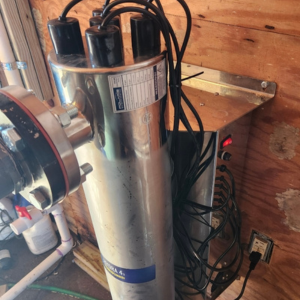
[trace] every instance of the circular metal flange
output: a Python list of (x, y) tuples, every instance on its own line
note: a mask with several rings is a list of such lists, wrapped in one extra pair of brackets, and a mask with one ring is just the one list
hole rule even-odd
[(0, 90), (0, 93), (5, 95), (19, 106), (23, 110), (39, 129), (49, 144), (60, 166), (65, 182), (65, 196), (77, 190), (80, 184), (81, 180), (80, 170), (76, 156), (65, 132), (55, 117), (39, 99), (35, 97), (33, 93), (23, 88), (16, 86), (10, 86)]
[[(58, 161), (48, 142), (39, 129), (21, 107), (16, 104), (11, 98), (0, 92), (0, 120), (2, 141), (10, 152), (15, 165), (18, 169), (23, 179), (23, 183), (20, 190), (15, 187), (13, 191), (18, 192), (26, 199), (30, 199), (30, 192), (37, 188), (42, 187), (46, 193), (48, 201), (47, 205), (51, 206), (53, 202), (63, 198), (65, 195), (65, 181)], [(15, 151), (10, 150), (13, 143), (13, 136), (8, 136), (6, 131), (12, 127), (21, 138), (23, 143), (23, 147), (14, 149)], [(5, 170), (1, 167), (0, 171), (2, 176)], [(8, 168), (11, 177), (12, 167)], [(5, 143), (5, 137), (7, 140)], [(34, 203), (32, 203), (38, 208)]]

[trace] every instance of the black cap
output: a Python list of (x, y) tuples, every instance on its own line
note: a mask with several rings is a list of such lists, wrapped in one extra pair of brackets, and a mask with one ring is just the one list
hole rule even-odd
[[(104, 10), (104, 8), (96, 8), (98, 9), (94, 9), (92, 12), (92, 14), (95, 18), (95, 16), (100, 16)], [(109, 11), (114, 11), (117, 9), (114, 8)]]
[(123, 49), (120, 30), (117, 26), (109, 25), (104, 27), (98, 26), (94, 26), (87, 29), (85, 34), (89, 51), (90, 60), (93, 68), (102, 67), (109, 67), (118, 66), (123, 64)]
[(96, 8), (98, 9), (95, 9), (92, 11), (92, 15), (95, 16), (93, 17), (101, 15), (104, 9), (102, 8)]
[[(90, 26), (93, 27), (91, 26), (101, 25), (104, 18), (103, 18), (99, 16), (95, 16), (95, 17), (90, 18), (89, 23), (90, 21)], [(108, 25), (113, 25), (119, 27), (117, 28), (121, 28), (120, 25), (120, 18), (119, 16), (115, 16), (109, 23)]]
[(75, 54), (84, 54), (84, 48), (80, 29), (79, 22), (76, 18), (69, 17), (64, 19), (55, 19), (48, 21), (48, 28), (49, 32), (56, 54), (64, 55)]
[(131, 28), (132, 42), (132, 46), (134, 59), (141, 57), (149, 57), (147, 58), (153, 57), (161, 53), (160, 44), (160, 28), (158, 24), (154, 20), (147, 16), (141, 14), (137, 14), (130, 18)]

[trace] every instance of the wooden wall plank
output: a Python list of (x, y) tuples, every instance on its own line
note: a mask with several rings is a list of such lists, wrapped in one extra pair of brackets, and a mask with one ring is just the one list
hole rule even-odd
[[(6, 27), (11, 41), (14, 46), (14, 50), (17, 61), (23, 61), (27, 63), (28, 68), (25, 70), (20, 70), (24, 83), (26, 88), (34, 90), (37, 97), (42, 100), (43, 99), (43, 95), (41, 91), (39, 82), (32, 59), (23, 30), (22, 24), (18, 16), (18, 9), (15, 1), (7, 0), (1, 0), (1, 6), (2, 12)], [(11, 20), (13, 22), (7, 22), (7, 20)]]
[[(263, 1), (259, 0), (244, 1), (228, 0), (185, 0), (190, 7), (193, 19), (204, 20), (212, 22), (234, 25), (242, 27), (250, 28), (292, 35), (300, 35), (299, 22), (300, 8), (298, 0), (267, 0)], [(162, 2), (167, 13), (177, 16), (177, 15), (184, 16), (184, 11), (175, 0), (163, 0)]]
[(0, 70), (0, 77), (1, 87), (4, 87), (8, 85), (8, 83), (4, 72), (1, 68)]
[(26, 37), (27, 43), (30, 51), (37, 76), (40, 84), (40, 88), (43, 96), (43, 100), (50, 100), (53, 96), (52, 88), (50, 82), (48, 73), (45, 64), (44, 56), (43, 56), (40, 43), (38, 38), (36, 28), (32, 16), (31, 9), (29, 5), (28, 0), (16, 0), (16, 4), (18, 9), (19, 14)]
[[(300, 123), (300, 103), (299, 98), (300, 80), (300, 43), (298, 22), (296, 17), (299, 13), (299, 4), (294, 0), (281, 1), (275, 0), (257, 1), (211, 0), (208, 8), (207, 1), (189, 0), (195, 18), (190, 42), (184, 60), (185, 62), (233, 73), (274, 81), (278, 84), (277, 97), (254, 112), (248, 144), (241, 198), (238, 200), (241, 206), (243, 217), (243, 242), (247, 244), (252, 228), (271, 237), (276, 242), (270, 265), (260, 264), (251, 277), (243, 299), (248, 300), (268, 299), (281, 300), (300, 300), (300, 259), (298, 254), (300, 245), (300, 226), (297, 222), (300, 209), (297, 205), (300, 198), (300, 178), (299, 174), (300, 158), (299, 133)], [(46, 21), (57, 17), (68, 1), (49, 0), (43, 1), (31, 0), (31, 5), (42, 14), (47, 53), (52, 47), (51, 42), (47, 35)], [(186, 20), (181, 16), (182, 12), (176, 9), (175, 0), (163, 0), (168, 6), (168, 15), (179, 39), (183, 38)], [(92, 7), (100, 6), (98, 1), (91, 0), (80, 4), (69, 14), (80, 19), (84, 32)], [(219, 299), (233, 299), (239, 292), (243, 281), (239, 281), (229, 288)], [(128, 33), (129, 28), (127, 20), (123, 25), (123, 30)], [(248, 267), (247, 258), (241, 274), (245, 274)], [(265, 25), (275, 26), (274, 30), (265, 29)], [(195, 16), (201, 14), (206, 18)], [(281, 202), (281, 209), (277, 205)]]
[(72, 205), (69, 198), (66, 198), (62, 203), (64, 211), (68, 225), (69, 229), (74, 233), (77, 235), (78, 233), (77, 222), (75, 218), (74, 213), (72, 206)]
[(91, 218), (87, 204), (83, 189), (81, 186), (78, 191), (70, 195), (68, 198), (69, 205), (72, 207), (73, 217), (74, 222), (76, 225), (78, 234), (82, 237), (83, 240), (87, 239), (97, 245), (97, 243), (94, 229), (92, 223)]

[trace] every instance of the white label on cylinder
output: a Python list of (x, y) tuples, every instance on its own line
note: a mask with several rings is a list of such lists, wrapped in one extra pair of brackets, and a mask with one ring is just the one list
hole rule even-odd
[(10, 257), (10, 252), (7, 250), (1, 250), (0, 253), (0, 260), (4, 259), (5, 258), (10, 258), (11, 256)]
[(50, 232), (47, 234), (32, 236), (31, 238), (27, 239), (27, 242), (29, 247), (33, 252), (36, 251), (38, 251), (34, 249), (39, 249), (40, 252), (43, 252), (49, 250), (49, 248), (51, 249), (57, 243), (57, 239), (55, 235)]
[(133, 71), (126, 72), (108, 76), (111, 96), (114, 112), (117, 113), (131, 111), (148, 106), (162, 99), (167, 94), (166, 81), (166, 70), (165, 59), (164, 59), (153, 66)]

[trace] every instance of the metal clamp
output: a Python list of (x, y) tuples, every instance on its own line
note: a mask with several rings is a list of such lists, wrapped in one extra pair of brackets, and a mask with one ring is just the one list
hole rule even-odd
[(1, 69), (9, 71), (17, 69), (17, 67), (15, 63), (1, 63)]
[(28, 67), (26, 62), (21, 62), (17, 61), (16, 64), (18, 69), (24, 70), (28, 69), (26, 68)]
[(0, 63), (0, 68), (4, 70), (9, 71), (15, 70), (17, 69), (26, 70), (27, 68), (28, 67), (26, 62), (22, 62), (16, 61), (18, 62), (4, 63)]

